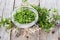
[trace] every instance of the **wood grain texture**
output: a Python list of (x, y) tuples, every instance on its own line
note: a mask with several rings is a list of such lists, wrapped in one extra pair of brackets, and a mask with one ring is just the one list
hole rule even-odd
[(10, 30), (6, 30), (6, 28), (5, 27), (1, 27), (0, 30), (0, 38), (1, 36), (0, 40), (10, 40)]
[[(40, 30), (38, 27), (36, 27), (35, 28), (33, 27), (33, 28), (28, 28), (28, 29), (19, 29), (19, 30), (17, 30), (14, 27), (12, 31), (12, 34), (10, 34), (11, 31), (10, 30), (6, 30), (6, 28), (3, 27), (1, 28), (0, 28), (0, 40), (58, 40), (58, 34), (60, 35), (60, 30), (57, 31), (55, 31), (55, 33), (54, 34), (52, 34), (52, 31), (50, 33), (46, 33), (44, 30)], [(0, 16), (3, 16), (4, 18), (11, 18), (12, 11), (17, 8), (16, 8), (21, 6), (21, 2), (22, 2), (22, 0), (0, 0)], [(58, 8), (59, 10), (60, 11), (60, 6), (59, 5), (60, 5), (60, 0), (28, 0), (28, 3), (33, 4), (33, 5), (39, 5), (39, 2), (40, 2), (40, 5), (41, 7), (45, 7), (50, 9), (50, 8)], [(10, 37), (12, 38), (10, 39)], [(17, 34), (19, 34), (17, 35)], [(10, 36), (10, 35), (12, 35)], [(59, 12), (60, 13), (60, 12)], [(3, 14), (3, 15), (2, 14)], [(59, 33), (58, 33), (59, 32)]]
[(48, 40), (58, 40), (58, 34), (57, 30), (54, 34), (51, 32), (48, 34), (47, 39)]
[(10, 18), (12, 14), (13, 8), (14, 0), (6, 0), (5, 9), (4, 7), (3, 16), (5, 18)]
[(57, 7), (60, 11), (60, 5), (59, 7), (60, 4), (60, 0), (57, 1), (57, 0), (56, 1), (56, 5)]
[(28, 3), (34, 5), (39, 5), (39, 0), (28, 0)]
[(0, 16), (2, 16), (4, 9), (6, 1), (7, 0), (0, 0)]
[(45, 7), (50, 9), (51, 8), (56, 8), (56, 0), (51, 1), (53, 0), (40, 0), (40, 5), (41, 7)]
[[(2, 17), (3, 16), (3, 12), (5, 7), (6, 0), (1, 0), (0, 3), (0, 16)], [(2, 40), (6, 39), (4, 37), (6, 36), (4, 36), (5, 32), (5, 28), (1, 27), (3, 28), (0, 28), (0, 40)], [(3, 38), (4, 38), (4, 39), (3, 39)]]
[[(15, 28), (12, 30), (12, 34), (11, 34), (11, 40), (27, 40), (27, 38), (22, 35), (24, 34), (24, 28), (23, 31), (22, 30), (16, 30)], [(21, 33), (22, 32), (22, 33)]]
[(43, 30), (39, 30), (39, 40), (47, 40), (47, 33)]
[[(0, 16), (5, 17), (3, 18), (8, 18), (12, 15), (11, 14), (13, 7), (13, 0), (1, 0), (0, 3), (1, 1), (0, 6)], [(0, 28), (0, 40), (10, 40), (10, 30), (6, 30), (6, 29), (7, 28), (4, 27)]]
[[(39, 0), (28, 0), (27, 2), (30, 4), (34, 5), (38, 5), (39, 4)], [(15, 8), (20, 7), (22, 3), (22, 0), (17, 0), (19, 1), (15, 0)]]
[(15, 0), (15, 8), (17, 8), (21, 6), (22, 0), (17, 0), (19, 1)]
[[(36, 27), (34, 28), (22, 29), (17, 30), (15, 29), (12, 30), (12, 33), (11, 40), (39, 40), (39, 30), (37, 29), (40, 29)], [(33, 31), (32, 32), (32, 30), (33, 30)]]

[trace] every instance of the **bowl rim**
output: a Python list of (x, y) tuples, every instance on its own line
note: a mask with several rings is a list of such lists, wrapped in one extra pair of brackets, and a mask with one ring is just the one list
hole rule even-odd
[[(34, 22), (36, 23), (38, 20), (38, 14), (37, 10), (30, 6), (23, 6), (16, 8), (12, 13), (12, 21), (15, 25), (15, 23), (22, 25), (25, 25), (30, 24)], [(36, 15), (35, 20), (29, 23), (23, 24), (17, 23), (19, 22), (14, 21), (14, 17), (13, 16), (16, 11), (20, 8), (22, 7), (26, 7), (32, 10)]]

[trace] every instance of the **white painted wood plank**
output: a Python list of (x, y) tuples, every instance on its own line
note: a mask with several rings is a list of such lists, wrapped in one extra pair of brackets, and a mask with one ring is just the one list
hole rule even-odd
[(39, 40), (58, 40), (58, 32), (55, 28), (55, 32), (53, 33), (52, 34), (52, 30), (48, 33), (43, 30), (40, 30), (39, 37), (40, 35)]
[(40, 0), (40, 5), (41, 7), (45, 7), (50, 9), (51, 8), (56, 8), (56, 0)]
[(39, 40), (39, 32), (37, 30), (36, 32), (29, 34), (28, 39), (29, 40)]
[(0, 4), (1, 2), (1, 0), (0, 0)]
[(15, 8), (20, 7), (22, 2), (22, 0), (15, 0)]
[[(2, 14), (3, 12), (3, 17), (6, 18), (7, 18), (11, 17), (11, 13), (13, 9), (13, 0), (2, 0), (0, 6), (0, 13)], [(0, 32), (1, 40), (10, 40), (10, 30), (6, 30), (6, 28), (4, 27), (0, 29), (1, 31)]]
[[(0, 14), (1, 18), (2, 16), (4, 9), (6, 1), (7, 0), (0, 0)], [(4, 32), (4, 28), (0, 28), (0, 38), (1, 36), (0, 40), (4, 40), (3, 39), (4, 35), (3, 37)]]
[[(39, 40), (39, 28), (38, 27), (34, 27), (34, 28), (22, 29), (18, 30), (14, 28), (12, 31), (11, 38), (11, 40)], [(33, 31), (32, 32), (32, 30), (33, 30)]]
[(47, 40), (47, 34), (49, 33), (47, 33), (43, 30), (39, 30), (39, 40)]
[(14, 0), (6, 0), (6, 4), (4, 9), (3, 16), (5, 18), (10, 18), (12, 14), (13, 8)]
[[(38, 28), (36, 24), (33, 28), (29, 28), (27, 35), (28, 36), (28, 40), (40, 40), (39, 37), (39, 26)], [(30, 34), (29, 32), (30, 30)]]
[[(2, 12), (1, 7), (0, 7), (0, 16), (2, 16)], [(1, 6), (1, 1), (3, 0), (0, 0), (0, 6)]]
[(58, 40), (58, 31), (56, 31), (53, 35), (52, 32), (49, 33), (47, 37), (47, 40)]
[(56, 1), (57, 8), (59, 12), (59, 16), (60, 14), (60, 0), (57, 1), (57, 0)]
[[(27, 0), (28, 3), (34, 5), (38, 5), (39, 4), (39, 0)], [(15, 0), (15, 7), (17, 7), (21, 6), (22, 0), (17, 0), (19, 1)]]
[(28, 0), (28, 3), (34, 5), (39, 5), (39, 0)]
[[(27, 40), (27, 38), (25, 36), (23, 36), (24, 35), (24, 28), (23, 31), (22, 30), (18, 30), (14, 28), (12, 31), (12, 33), (11, 33), (11, 40)], [(22, 33), (21, 33), (22, 32)]]
[(42, 8), (45, 7), (45, 0), (40, 0), (40, 5)]
[(1, 17), (5, 6), (6, 0), (0, 0), (0, 15)]
[(60, 0), (57, 1), (57, 0), (56, 1), (56, 4), (58, 9), (60, 10)]
[(0, 38), (1, 36), (0, 40), (10, 40), (10, 29), (8, 32), (5, 27), (1, 27), (0, 30)]

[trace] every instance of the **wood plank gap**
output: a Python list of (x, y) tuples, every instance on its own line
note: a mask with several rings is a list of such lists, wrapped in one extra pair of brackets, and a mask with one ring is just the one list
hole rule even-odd
[(38, 4), (40, 7), (40, 0), (39, 0), (39, 4)]
[(13, 9), (14, 11), (15, 5), (15, 0), (14, 0)]
[[(15, 5), (15, 0), (14, 0), (13, 5), (13, 10), (12, 11), (14, 11)], [(13, 27), (10, 32), (10, 40), (11, 40), (11, 35), (12, 37), (11, 33), (12, 34)], [(13, 12), (11, 12), (11, 13), (12, 13)], [(12, 18), (12, 17), (11, 16), (11, 18)]]

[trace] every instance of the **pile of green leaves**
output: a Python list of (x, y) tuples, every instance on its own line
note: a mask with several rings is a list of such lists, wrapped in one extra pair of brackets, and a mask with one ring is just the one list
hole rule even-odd
[[(40, 6), (36, 6), (30, 5), (37, 10), (39, 15), (38, 23), (40, 27), (41, 28), (48, 32), (51, 30), (49, 29), (56, 26), (56, 22), (60, 17), (60, 15), (53, 15), (50, 19), (49, 16), (50, 18), (49, 14), (51, 10), (52, 9), (42, 8)], [(54, 12), (56, 12), (57, 14), (57, 12), (54, 8)], [(49, 21), (49, 20), (53, 19), (52, 18), (54, 19), (50, 22)]]
[(9, 18), (2, 18), (0, 22), (1, 27), (2, 26), (4, 26), (8, 29), (11, 29), (13, 26), (13, 24)]
[(35, 20), (36, 15), (33, 11), (28, 8), (24, 7), (21, 7), (21, 9), (17, 10), (15, 14), (12, 16), (14, 16), (14, 20), (19, 23), (21, 24), (25, 24), (30, 23)]

